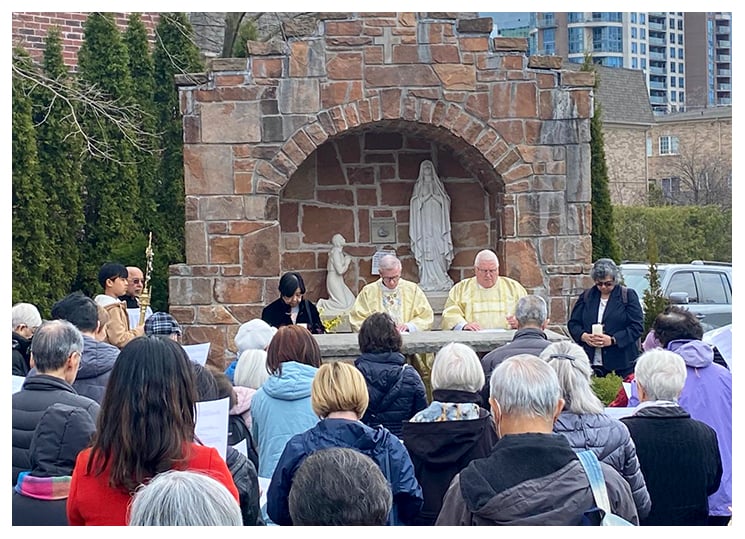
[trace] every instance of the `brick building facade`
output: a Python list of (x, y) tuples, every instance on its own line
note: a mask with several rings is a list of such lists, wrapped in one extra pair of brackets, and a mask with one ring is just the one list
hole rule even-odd
[[(13, 44), (22, 46), (35, 60), (41, 61), (43, 54), (47, 33), (53, 27), (58, 27), (60, 31), (65, 65), (75, 70), (77, 66), (77, 53), (83, 42), (84, 33), (83, 26), (89, 14), (88, 12), (12, 12), (12, 34)], [(141, 19), (147, 30), (149, 35), (152, 39), (159, 17), (158, 13), (141, 13)], [(118, 27), (122, 30), (127, 29), (130, 12), (112, 13)]]

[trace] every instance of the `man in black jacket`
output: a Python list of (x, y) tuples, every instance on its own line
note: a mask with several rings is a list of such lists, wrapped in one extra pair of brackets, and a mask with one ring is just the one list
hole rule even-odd
[(32, 346), (31, 363), (40, 373), (26, 379), (21, 390), (12, 396), (12, 484), (16, 484), (19, 472), (31, 470), (30, 449), (32, 436), (43, 414), (50, 405), (59, 403), (80, 407), (87, 411), (95, 423), (100, 408), (99, 404), (93, 400), (78, 394), (72, 386), (78, 371), (83, 345), (83, 338), (79, 330), (69, 322), (64, 320), (54, 320), (43, 324), (35, 333)]
[(489, 389), (489, 383), (491, 375), (496, 367), (506, 359), (519, 354), (530, 354), (538, 356), (551, 343), (544, 332), (548, 322), (548, 316), (547, 305), (543, 297), (532, 295), (520, 297), (516, 305), (515, 316), (518, 326), (511, 342), (495, 349), (484, 356), (481, 361), (485, 376), (485, 384), (481, 392), (484, 407), (488, 409)]
[(36, 306), (29, 303), (16, 303), (12, 309), (12, 374), (16, 376), (26, 376), (30, 369), (29, 361), (31, 340), (36, 329), (41, 325), (42, 321), (40, 314)]

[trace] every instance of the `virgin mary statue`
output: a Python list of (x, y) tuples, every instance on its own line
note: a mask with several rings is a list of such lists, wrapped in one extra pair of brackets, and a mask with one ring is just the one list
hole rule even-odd
[(453, 286), (453, 282), (447, 272), (453, 259), (453, 247), (450, 220), (450, 199), (445, 190), (443, 184), (435, 172), (431, 161), (426, 160), (421, 163), (418, 179), (415, 184), (410, 204), (410, 225), (409, 232), (412, 250), (419, 269), (419, 285), (423, 291), (447, 291)]

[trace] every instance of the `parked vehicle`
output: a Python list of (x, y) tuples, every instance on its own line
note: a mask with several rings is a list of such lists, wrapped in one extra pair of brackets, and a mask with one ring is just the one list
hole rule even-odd
[[(671, 264), (661, 263), (657, 265), (662, 293), (673, 304), (683, 305), (696, 314), (705, 331), (731, 324), (732, 318), (732, 268), (730, 263), (702, 261), (698, 260), (687, 264)], [(649, 265), (645, 263), (622, 263), (619, 267), (622, 273), (624, 284), (634, 289), (642, 301), (644, 292), (649, 288)]]

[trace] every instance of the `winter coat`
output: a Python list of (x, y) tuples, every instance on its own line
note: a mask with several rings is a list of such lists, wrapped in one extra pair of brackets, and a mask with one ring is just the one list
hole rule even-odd
[(54, 376), (43, 374), (38, 374), (25, 380), (20, 391), (12, 395), (12, 462), (13, 486), (17, 481), (18, 473), (31, 469), (30, 446), (34, 431), (47, 408), (54, 403), (60, 403), (82, 408), (88, 412), (95, 423), (100, 409), (99, 404), (91, 399), (77, 394), (74, 388), (64, 380)]
[[(436, 526), (466, 525), (524, 525), (528, 526), (551, 525), (571, 526), (579, 524), (584, 512), (596, 505), (588, 479), (575, 453), (564, 436), (555, 434), (529, 433), (504, 436), (499, 440), (488, 457), (474, 460), (456, 476), (445, 495)], [(605, 481), (612, 512), (636, 525), (639, 521), (628, 483), (609, 465), (600, 463)]]
[[(633, 288), (627, 287), (627, 301), (623, 303), (621, 285), (615, 285), (611, 292), (602, 319), (604, 333), (615, 338), (616, 343), (602, 349), (602, 357), (603, 367), (608, 371), (619, 371), (623, 377), (634, 368), (636, 359), (639, 354), (638, 341), (643, 331), (644, 316), (638, 296)], [(595, 285), (587, 293), (583, 292), (577, 299), (572, 309), (567, 326), (573, 340), (583, 347), (591, 361), (595, 354), (595, 348), (589, 346), (581, 340), (582, 333), (591, 333), (593, 323), (597, 323), (601, 294)]]
[(627, 426), (636, 446), (637, 454), (653, 506), (648, 516), (641, 521), (641, 525), (707, 525), (709, 512), (709, 498), (719, 487), (722, 476), (722, 462), (718, 448), (716, 432), (706, 424), (694, 419), (682, 408), (674, 403), (659, 404), (643, 402), (632, 415), (620, 420)]
[(89, 444), (96, 427), (94, 421), (86, 411), (80, 408), (57, 403), (50, 406), (44, 413), (33, 435), (30, 451), (31, 469), (20, 474), (12, 495), (12, 525), (17, 526), (67, 526), (66, 506), (72, 472), (78, 453)]
[(488, 353), (480, 360), (485, 374), (485, 384), (481, 392), (482, 406), (488, 409), (489, 389), (491, 375), (496, 367), (507, 358), (520, 354), (532, 354), (538, 356), (551, 342), (543, 331), (537, 328), (523, 328), (516, 331), (511, 342), (497, 348)]
[(310, 399), (312, 381), (317, 370), (315, 367), (293, 361), (281, 363), (281, 375), (275, 374), (271, 375), (254, 395), (251, 402), (252, 434), (259, 451), (259, 467), (258, 472), (260, 477), (271, 478), (286, 443), (291, 437), (312, 427), (319, 421), (312, 409)]
[(604, 414), (577, 414), (563, 410), (554, 425), (554, 432), (565, 436), (576, 453), (589, 449), (594, 452), (599, 461), (607, 463), (617, 470), (629, 484), (640, 519), (644, 519), (649, 513), (651, 506), (651, 501), (636, 453), (635, 446), (625, 425), (617, 419), (608, 416)]
[[(422, 488), (424, 497), (424, 505), (421, 512), (414, 521), (415, 525), (433, 525), (440, 511), (443, 498), (454, 476), (473, 460), (488, 456), (497, 440), (492, 417), (486, 409), (479, 408), (479, 419), (420, 422), (404, 421), (401, 437), (413, 463), (416, 476)], [(478, 403), (480, 396), (475, 393), (437, 389), (433, 393), (433, 402), (427, 410), (438, 407), (445, 409), (450, 403)]]
[(391, 484), (393, 499), (393, 510), (397, 510), (399, 519), (406, 524), (410, 524), (419, 512), (423, 502), (422, 491), (416, 479), (412, 463), (406, 449), (398, 438), (383, 427), (372, 428), (358, 421), (334, 418), (321, 420), (317, 425), (305, 432), (292, 437), (287, 444), (274, 472), (267, 494), (267, 511), (272, 521), (280, 525), (292, 525), (289, 510), (289, 494), (294, 474), (307, 456), (319, 450), (332, 447), (343, 447), (355, 449), (373, 459), (378, 465)]
[[(284, 326), (293, 324), (290, 314), (292, 308), (281, 298), (279, 298), (263, 308), (261, 318), (271, 326), (278, 328)], [(317, 308), (311, 301), (304, 299), (298, 304), (299, 310), (295, 324), (306, 324), (309, 331), (315, 334), (324, 334), (325, 330), (320, 318)]]
[(400, 436), (403, 422), (408, 420), (417, 412), (427, 407), (426, 391), (420, 375), (414, 368), (406, 364), (404, 356), (398, 352), (364, 353), (355, 362), (355, 366), (360, 370), (366, 380), (369, 396), (369, 404), (367, 410), (362, 418), (362, 422), (372, 427), (380, 425), (384, 426), (394, 434)]
[(699, 340), (677, 340), (669, 343), (666, 348), (682, 356), (686, 364), (687, 376), (685, 384), (678, 400), (679, 405), (690, 414), (692, 418), (703, 422), (713, 428), (717, 435), (723, 470), (720, 488), (709, 498), (709, 514), (716, 516), (731, 516), (732, 496), (732, 372), (714, 362), (714, 352), (711, 346)]
[(26, 376), (30, 369), (30, 351), (31, 339), (28, 339), (12, 331), (12, 375), (19, 376)]
[(253, 463), (244, 455), (233, 447), (228, 446), (226, 456), (226, 463), (230, 472), (239, 494), (240, 505), (244, 526), (250, 526), (265, 525), (260, 515), (260, 509), (259, 504), (260, 494), (257, 471)]
[[(67, 507), (68, 525), (109, 526), (123, 526), (127, 524), (129, 507), (132, 499), (132, 493), (123, 488), (113, 487), (109, 485), (111, 469), (109, 464), (101, 474), (89, 473), (87, 471), (92, 449), (88, 448), (79, 453), (73, 473)], [(188, 442), (185, 448), (185, 458), (175, 463), (172, 469), (194, 471), (208, 475), (225, 486), (236, 501), (240, 504), (240, 496), (225, 461), (215, 448)]]
[[(108, 343), (99, 341), (87, 335), (83, 335), (84, 344), (78, 372), (72, 385), (79, 395), (85, 396), (101, 404), (105, 392), (109, 377), (119, 353), (120, 349)], [(31, 369), (28, 376), (37, 375), (36, 369)]]

